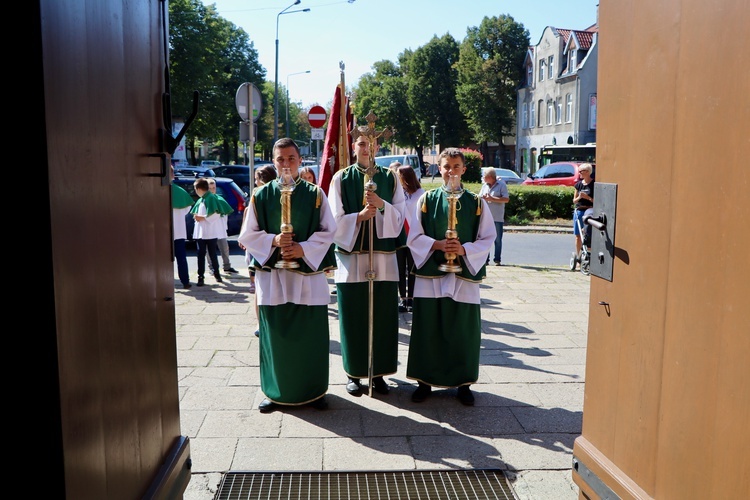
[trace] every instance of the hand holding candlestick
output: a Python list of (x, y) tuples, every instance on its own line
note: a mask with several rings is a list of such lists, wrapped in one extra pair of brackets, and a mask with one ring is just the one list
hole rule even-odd
[[(291, 195), (295, 188), (295, 182), (292, 176), (289, 168), (283, 168), (278, 182), (281, 193), (281, 197), (280, 202), (282, 206), (281, 223), (280, 230), (283, 235), (291, 235), (293, 232), (293, 227), (291, 223)], [(275, 267), (280, 268), (292, 269), (299, 268), (299, 263), (292, 259), (282, 258), (276, 262)], [(289, 244), (293, 245), (293, 241)]]
[[(448, 203), (448, 227), (445, 234), (446, 240), (454, 240), (458, 238), (458, 234), (456, 230), (457, 218), (457, 203), (464, 191), (461, 185), (460, 176), (452, 175), (449, 179), (447, 184), (442, 189), (446, 192)], [(455, 252), (445, 252), (446, 262), (439, 265), (438, 270), (446, 272), (461, 272), (462, 268), (455, 262), (458, 256)]]

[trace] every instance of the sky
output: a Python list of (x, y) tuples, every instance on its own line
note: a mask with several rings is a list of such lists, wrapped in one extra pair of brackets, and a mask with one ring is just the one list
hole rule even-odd
[[(295, 0), (202, 0), (205, 5), (215, 5), (220, 16), (247, 32), (258, 54), (260, 64), (266, 69), (266, 80), (274, 82), (276, 70), (276, 32), (278, 19), (278, 82), (280, 90), (288, 86), (291, 100), (300, 103), (304, 109), (316, 103), (328, 109), (341, 77), (339, 63), (344, 62), (345, 85), (349, 88), (355, 85), (363, 74), (374, 72), (371, 65), (382, 60), (397, 62), (398, 55), (407, 49), (415, 50), (429, 42), (434, 37), (449, 33), (460, 43), (466, 36), (467, 28), (479, 26), (484, 17), (508, 15), (528, 29), (531, 45), (537, 45), (546, 26), (582, 30), (595, 23), (598, 0), (301, 0), (299, 5), (293, 5)], [(310, 12), (292, 12), (308, 8)]]

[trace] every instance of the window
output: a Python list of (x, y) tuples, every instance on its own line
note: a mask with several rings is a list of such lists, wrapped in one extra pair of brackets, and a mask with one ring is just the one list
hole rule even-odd
[(554, 109), (554, 103), (551, 99), (547, 101), (547, 125), (552, 125), (553, 121)]
[(545, 66), (545, 61), (543, 60), (542, 59), (539, 63), (539, 80), (540, 82), (544, 80)]
[(544, 104), (543, 100), (540, 99), (538, 102), (538, 115), (537, 120), (538, 118), (537, 126), (542, 128), (543, 124), (544, 110)]
[(527, 86), (531, 87), (533, 84), (533, 65), (528, 63), (527, 68)]
[(554, 79), (556, 75), (555, 76), (554, 69), (554, 56), (549, 56), (548, 59), (547, 69), (548, 73), (548, 79)]
[(566, 123), (568, 123), (572, 122), (572, 94), (568, 93), (566, 96), (566, 106), (565, 119)]
[(536, 124), (536, 120), (535, 116), (536, 116), (535, 112), (535, 108), (533, 103), (530, 103), (530, 113), (529, 128), (534, 128)]
[(556, 98), (555, 107), (555, 122), (558, 124), (562, 123), (562, 100), (561, 96)]
[(571, 48), (568, 53), (568, 71), (569, 73), (573, 73), (576, 69), (577, 63), (577, 51), (575, 48)]
[(523, 103), (522, 110), (522, 129), (524, 129), (528, 128), (528, 103)]

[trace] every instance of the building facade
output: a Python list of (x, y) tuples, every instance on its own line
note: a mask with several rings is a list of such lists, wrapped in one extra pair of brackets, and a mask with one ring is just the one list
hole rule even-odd
[(530, 47), (524, 62), (525, 82), (519, 90), (517, 103), (516, 170), (520, 173), (533, 174), (539, 167), (538, 159), (542, 146), (596, 143), (596, 130), (598, 35), (598, 23), (584, 30), (561, 29), (550, 26), (546, 27), (538, 44)]

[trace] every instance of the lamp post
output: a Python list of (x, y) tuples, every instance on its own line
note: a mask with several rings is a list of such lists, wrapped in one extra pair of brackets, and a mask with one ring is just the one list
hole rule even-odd
[(311, 69), (306, 71), (292, 73), (287, 75), (287, 83), (286, 90), (287, 94), (286, 105), (286, 136), (290, 138), (289, 110), (290, 103), (289, 88), (289, 77), (291, 76), (303, 74), (307, 74), (311, 72)]
[(281, 15), (299, 12), (310, 12), (309, 8), (290, 11), (287, 10), (301, 2), (300, 0), (296, 0), (295, 2), (287, 7), (277, 14), (276, 24), (275, 55), (275, 81), (274, 104), (274, 144), (278, 138), (278, 70), (279, 48), (279, 19)]
[(431, 151), (432, 159), (432, 163), (435, 163), (435, 153), (436, 155), (435, 148), (435, 132), (436, 126), (435, 124), (431, 126), (432, 130), (432, 146)]

